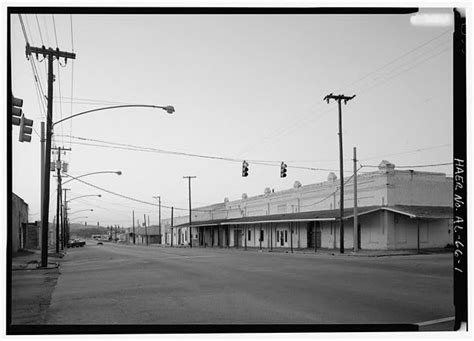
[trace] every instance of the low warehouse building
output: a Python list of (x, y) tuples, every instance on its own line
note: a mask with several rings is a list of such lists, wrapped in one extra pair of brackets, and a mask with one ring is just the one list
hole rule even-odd
[[(338, 189), (335, 175), (331, 172), (327, 182), (312, 185), (302, 186), (297, 182), (293, 189), (277, 192), (266, 189), (264, 196), (248, 197), (244, 194), (240, 200), (198, 208), (194, 210), (191, 225), (193, 246), (212, 247), (305, 248), (340, 248), (340, 212), (337, 193)], [(354, 229), (354, 211), (352, 206), (347, 204), (343, 214), (344, 226), (344, 248), (353, 249), (354, 233), (358, 235), (358, 248), (369, 250), (385, 250), (431, 248), (440, 248), (452, 243), (452, 201), (453, 185), (452, 178), (446, 177), (444, 173), (418, 172), (410, 170), (395, 170), (395, 165), (383, 160), (378, 171), (358, 175), (357, 213), (358, 219), (358, 230)], [(189, 244), (189, 226), (188, 217), (178, 217), (179, 224), (172, 224), (170, 243), (174, 246)], [(353, 179), (346, 179), (345, 192), (348, 203), (354, 203)], [(286, 212), (290, 206), (292, 212)]]

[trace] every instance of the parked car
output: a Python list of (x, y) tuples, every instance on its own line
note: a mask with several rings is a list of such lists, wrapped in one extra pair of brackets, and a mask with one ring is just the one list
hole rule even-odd
[(76, 239), (77, 240), (69, 240), (67, 244), (67, 247), (69, 248), (78, 247), (82, 247), (86, 245), (85, 241), (81, 241)]

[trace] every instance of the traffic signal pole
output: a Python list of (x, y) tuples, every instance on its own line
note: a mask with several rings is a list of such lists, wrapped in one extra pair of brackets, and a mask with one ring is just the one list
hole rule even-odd
[(26, 55), (28, 59), (34, 53), (37, 59), (39, 54), (48, 60), (48, 98), (46, 128), (46, 140), (45, 151), (43, 188), (44, 192), (41, 215), (42, 240), (41, 253), (41, 267), (47, 267), (48, 259), (48, 231), (49, 217), (50, 179), (51, 148), (53, 108), (53, 84), (54, 80), (53, 69), (53, 64), (54, 58), (58, 59), (62, 57), (67, 61), (67, 59), (75, 59), (76, 55), (72, 53), (61, 51), (58, 49), (55, 50), (51, 48), (47, 49), (44, 46), (40, 48), (31, 46), (27, 43), (26, 48)]

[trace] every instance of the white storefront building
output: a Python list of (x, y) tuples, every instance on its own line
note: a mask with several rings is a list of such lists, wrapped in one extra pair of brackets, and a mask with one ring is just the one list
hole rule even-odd
[[(224, 202), (204, 207), (194, 208), (192, 212), (191, 234), (193, 247), (248, 247), (271, 248), (339, 248), (340, 236), (339, 181), (334, 173), (330, 173), (326, 182), (302, 186), (297, 181), (292, 189), (274, 192), (267, 188), (262, 195), (251, 197), (242, 194), (242, 199)], [(354, 192), (354, 178), (345, 178), (344, 195), (344, 245), (348, 250), (353, 248), (354, 233), (358, 233), (359, 249), (397, 249), (440, 248), (452, 243), (452, 231), (453, 179), (443, 173), (421, 172), (410, 170), (397, 170), (394, 165), (383, 160), (377, 171), (359, 174), (357, 180), (358, 230), (354, 229), (353, 214)], [(162, 221), (166, 234), (165, 243), (171, 246), (189, 245), (189, 215), (174, 218), (172, 225), (170, 220)]]

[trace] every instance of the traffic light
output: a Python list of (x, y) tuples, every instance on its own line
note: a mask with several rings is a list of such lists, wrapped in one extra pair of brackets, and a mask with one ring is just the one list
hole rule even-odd
[(248, 163), (244, 160), (242, 164), (242, 177), (247, 177), (248, 175)]
[(20, 125), (21, 121), (20, 118), (22, 115), (22, 110), (23, 100), (15, 97), (11, 95), (12, 102), (11, 106), (12, 122), (13, 125)]
[(32, 128), (33, 124), (33, 120), (29, 119), (27, 119), (22, 113), (20, 121), (19, 142), (30, 142), (31, 140)]
[(281, 166), (280, 177), (284, 178), (285, 177), (287, 176), (286, 171), (287, 173), (287, 165), (283, 162), (281, 162)]

